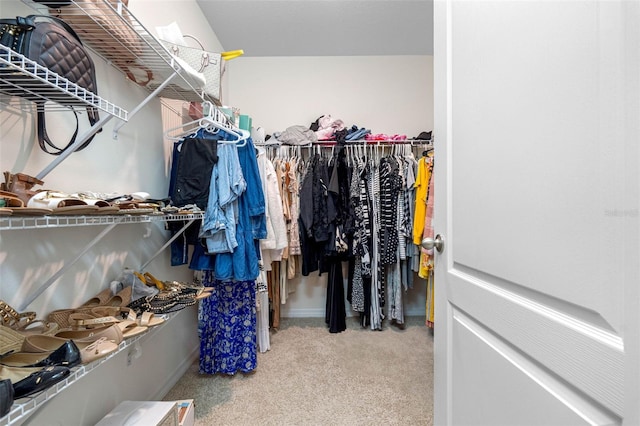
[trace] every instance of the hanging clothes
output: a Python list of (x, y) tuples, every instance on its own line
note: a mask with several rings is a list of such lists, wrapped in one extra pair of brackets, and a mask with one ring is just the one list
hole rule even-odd
[[(273, 275), (273, 263), (281, 259), (283, 249), (288, 246), (287, 232), (277, 173), (274, 165), (267, 157), (265, 149), (259, 148), (257, 161), (266, 204), (266, 219), (267, 237), (260, 241), (260, 251), (265, 271), (266, 301), (264, 308), (268, 311), (274, 311), (274, 307), (279, 307), (279, 291), (279, 282), (277, 288), (274, 288)], [(273, 327), (279, 327), (279, 311), (266, 317), (268, 327), (270, 322)], [(265, 327), (260, 318), (259, 327)], [(278, 290), (278, 294), (273, 293)]]
[(218, 149), (219, 160), (213, 167), (208, 200), (199, 237), (206, 241), (207, 251), (210, 254), (233, 252), (238, 246), (238, 241), (236, 237), (236, 227), (238, 207), (238, 199), (247, 187), (240, 165), (236, 144), (222, 143)]
[(346, 312), (343, 275), (342, 270), (342, 262), (348, 259), (352, 251), (351, 245), (353, 241), (354, 225), (354, 213), (350, 201), (350, 173), (344, 149), (340, 148), (332, 159), (329, 169), (330, 179), (328, 185), (328, 196), (336, 214), (328, 218), (332, 220), (329, 225), (330, 233), (326, 253), (327, 262), (329, 269), (326, 299), (325, 320), (331, 333), (337, 333), (346, 330)]
[[(419, 276), (426, 279), (428, 283), (427, 289), (426, 312), (426, 325), (432, 329), (434, 326), (434, 273), (434, 268), (433, 249), (428, 249), (421, 248), (421, 258)], [(431, 156), (429, 160), (431, 172), (427, 197), (427, 205), (425, 217), (425, 222), (423, 234), (424, 238), (434, 238), (433, 222), (434, 204), (434, 188), (433, 159)]]
[[(317, 271), (321, 275), (327, 272), (327, 291), (325, 305), (325, 320), (330, 332), (340, 332), (346, 328), (346, 299), (352, 310), (360, 314), (361, 326), (380, 331), (385, 318), (403, 325), (405, 315), (404, 294), (413, 284), (420, 269), (421, 251), (419, 245), (433, 215), (427, 215), (431, 170), (429, 160), (418, 161), (408, 145), (399, 148), (388, 146), (367, 146), (358, 150), (352, 146), (333, 146), (330, 157), (327, 151), (314, 147), (307, 158), (296, 158), (293, 162), (289, 151), (279, 150), (277, 155), (271, 157), (282, 203), (282, 212), (287, 228), (288, 245), (281, 260), (264, 255), (267, 278), (273, 325), (279, 325), (279, 305), (286, 303), (289, 292), (289, 281), (295, 273), (297, 260), (303, 277)], [(343, 278), (343, 262), (347, 262), (348, 274)], [(292, 257), (297, 251), (301, 254), (299, 259)], [(347, 282), (346, 295), (343, 288), (345, 277)]]
[(254, 370), (257, 365), (256, 316), (256, 280), (260, 274), (259, 263), (259, 240), (266, 237), (265, 199), (252, 140), (249, 138), (244, 145), (237, 147), (238, 158), (243, 177), (246, 182), (246, 188), (237, 199), (237, 210), (236, 237), (238, 245), (231, 253), (220, 253), (215, 256), (215, 271), (206, 271), (203, 278), (203, 284), (214, 289), (211, 296), (201, 301), (199, 318), (200, 348), (200, 372), (205, 374), (247, 372)]
[[(210, 181), (213, 167), (217, 161), (217, 137), (201, 128), (195, 135), (183, 138), (174, 143), (168, 194), (174, 206), (183, 206), (195, 203), (202, 211), (206, 208), (208, 202)], [(190, 246), (197, 247), (199, 243), (198, 234), (200, 225), (194, 222), (190, 227), (171, 243), (171, 265), (176, 266), (189, 263), (188, 255)], [(176, 234), (185, 225), (187, 221), (173, 221), (168, 223), (172, 236)], [(193, 269), (209, 269), (209, 262), (203, 262)]]
[(204, 285), (213, 287), (212, 295), (201, 302), (201, 307), (199, 324), (200, 344), (200, 353), (199, 372), (205, 374), (213, 374), (220, 373), (232, 375), (239, 371), (246, 373), (253, 371), (257, 367), (256, 336), (256, 314), (255, 281), (226, 281), (214, 280), (212, 272), (208, 271), (204, 277)]

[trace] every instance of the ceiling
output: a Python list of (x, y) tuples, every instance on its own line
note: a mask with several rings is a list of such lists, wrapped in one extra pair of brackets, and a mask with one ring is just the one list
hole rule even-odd
[(433, 55), (433, 0), (278, 0), (196, 0), (225, 50), (243, 49), (245, 56), (294, 56)]

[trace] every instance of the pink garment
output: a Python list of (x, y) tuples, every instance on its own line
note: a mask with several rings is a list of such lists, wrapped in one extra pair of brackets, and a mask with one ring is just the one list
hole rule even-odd
[(319, 118), (317, 122), (318, 122), (319, 129), (325, 129), (331, 127), (332, 119), (331, 115), (330, 114), (326, 114)]
[(316, 135), (318, 140), (329, 140), (333, 138), (335, 132), (335, 128), (330, 127), (328, 128), (321, 129), (315, 132)]

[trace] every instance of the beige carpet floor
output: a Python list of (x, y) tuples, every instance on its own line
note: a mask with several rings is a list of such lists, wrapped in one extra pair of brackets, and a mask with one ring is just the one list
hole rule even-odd
[(344, 333), (330, 334), (321, 319), (283, 319), (280, 329), (271, 333), (271, 351), (258, 354), (258, 368), (250, 374), (222, 375), (200, 375), (196, 362), (166, 396), (164, 400), (195, 399), (196, 425), (431, 425), (433, 402), (433, 338), (422, 317), (410, 317), (403, 328), (387, 324), (382, 332), (362, 329), (355, 318), (347, 318), (348, 328)]

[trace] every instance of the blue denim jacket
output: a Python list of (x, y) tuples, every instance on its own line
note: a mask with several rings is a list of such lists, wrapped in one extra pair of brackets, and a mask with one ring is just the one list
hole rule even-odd
[(236, 237), (236, 225), (238, 213), (238, 198), (245, 190), (247, 185), (241, 169), (238, 157), (238, 147), (232, 143), (219, 143), (218, 150), (218, 161), (213, 168), (210, 184), (208, 204), (206, 209), (200, 236), (206, 239), (207, 253), (219, 253), (232, 252), (238, 245)]
[(246, 144), (238, 148), (238, 154), (240, 165), (246, 184), (246, 189), (238, 198), (238, 211), (236, 227), (236, 235), (238, 245), (232, 253), (221, 253), (216, 255), (215, 266), (215, 278), (221, 280), (233, 279), (241, 281), (248, 280), (255, 280), (259, 274), (259, 250), (258, 240), (266, 237), (266, 226), (265, 203), (253, 141), (249, 138)]

